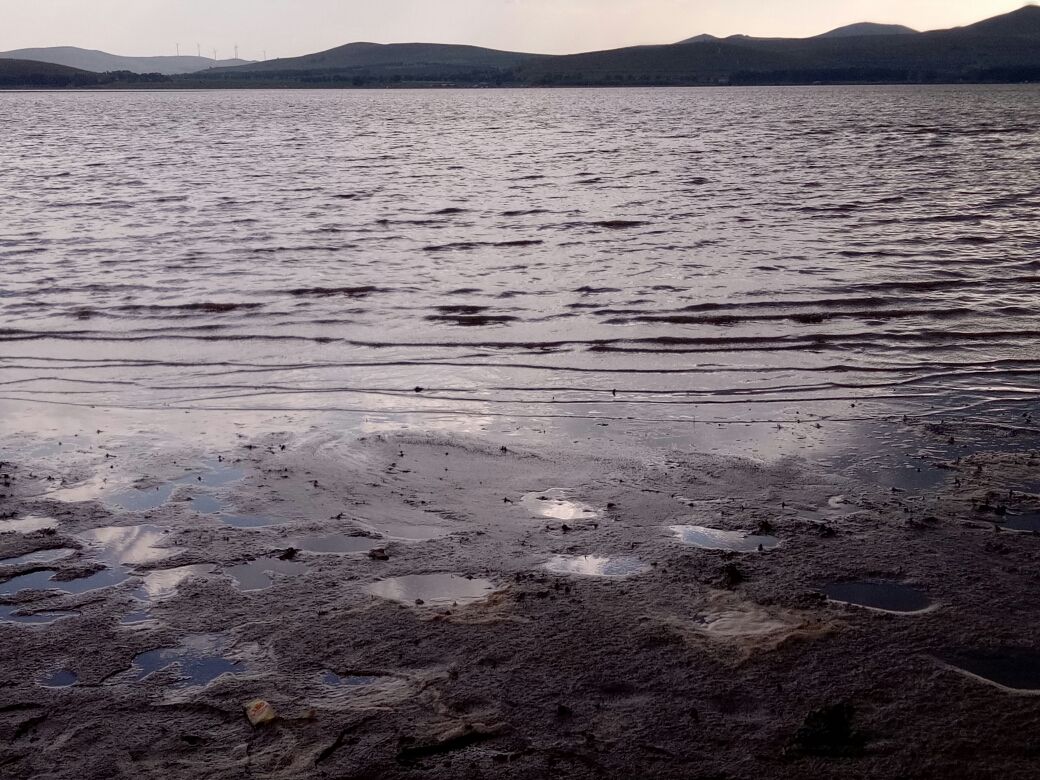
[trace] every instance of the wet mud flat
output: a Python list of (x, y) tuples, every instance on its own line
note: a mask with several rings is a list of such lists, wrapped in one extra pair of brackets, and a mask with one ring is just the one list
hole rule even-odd
[[(220, 453), (128, 453), (104, 480), (86, 469), (62, 473), (4, 454), (0, 489), (0, 775), (6, 778), (601, 777), (749, 778), (1034, 777), (1040, 750), (1040, 566), (1040, 537), (1025, 522), (1039, 510), (1037, 450), (972, 455), (939, 464), (947, 477), (931, 490), (911, 492), (862, 484), (796, 460), (772, 465), (738, 458), (675, 453), (654, 462), (605, 457), (602, 451), (538, 449), (480, 438), (416, 434), (372, 435), (340, 441), (319, 432), (262, 436)], [(278, 718), (254, 729), (243, 708), (259, 698), (271, 703)]]

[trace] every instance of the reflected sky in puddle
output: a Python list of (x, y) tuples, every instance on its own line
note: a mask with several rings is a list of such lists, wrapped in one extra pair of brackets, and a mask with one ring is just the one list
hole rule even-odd
[(184, 550), (177, 548), (163, 547), (159, 545), (170, 535), (168, 529), (150, 525), (111, 527), (96, 529), (79, 534), (77, 537), (93, 548), (90, 552), (98, 559), (112, 566), (128, 566), (154, 563), (176, 555)]
[[(42, 570), (20, 575), (0, 584), (0, 595), (9, 597), (26, 590), (57, 591), (66, 594), (80, 594), (99, 589), (120, 585), (133, 577), (133, 566), (156, 563), (181, 552), (180, 548), (164, 548), (157, 546), (169, 536), (167, 529), (155, 526), (133, 526), (96, 529), (77, 535), (87, 546), (86, 552), (93, 559), (105, 564), (106, 568), (90, 575), (70, 580), (55, 579), (58, 573), (53, 570)], [(215, 570), (213, 565), (199, 565), (147, 572), (133, 595), (143, 604), (131, 620), (124, 616), (122, 623), (129, 624), (150, 620), (146, 609), (153, 601), (171, 596), (179, 585), (191, 576), (203, 576)], [(63, 612), (25, 616), (15, 615), (17, 607), (2, 607), (0, 611), (0, 620), (32, 624), (49, 623), (73, 613)], [(45, 563), (53, 563), (69, 555), (74, 551), (43, 551), (31, 555), (51, 556)]]
[(304, 573), (307, 569), (305, 564), (277, 559), (262, 559), (251, 562), (224, 568), (224, 573), (234, 579), (238, 590), (245, 592), (253, 592), (268, 589), (274, 585), (276, 574), (291, 576), (297, 576)]
[(145, 604), (140, 608), (132, 611), (124, 615), (120, 620), (120, 625), (130, 627), (139, 627), (152, 624), (158, 622), (151, 613), (149, 609), (149, 605)]
[[(105, 479), (99, 477), (81, 485), (56, 491), (52, 496), (59, 500), (78, 502), (98, 499), (109, 508), (130, 512), (139, 512), (156, 510), (168, 503), (173, 495), (179, 488), (190, 485), (214, 488), (219, 488), (244, 479), (246, 471), (216, 459), (207, 459), (199, 467), (188, 471), (179, 477), (146, 487), (109, 488)], [(205, 494), (193, 496), (190, 503), (193, 510), (202, 513), (213, 513), (224, 510), (224, 504), (219, 499)]]
[(202, 514), (211, 514), (221, 512), (224, 508), (224, 503), (215, 497), (207, 495), (198, 495), (191, 498), (188, 503), (193, 511)]
[(982, 682), (993, 685), (1008, 691), (1040, 695), (1040, 651), (1033, 648), (1022, 648), (1004, 647), (988, 649), (965, 649), (950, 651), (940, 656), (940, 660), (956, 670)]
[(931, 602), (925, 594), (910, 586), (897, 583), (865, 582), (844, 582), (831, 584), (820, 588), (825, 596), (832, 601), (884, 612), (904, 614), (911, 614), (929, 609)]
[(623, 578), (648, 572), (651, 567), (634, 557), (563, 556), (558, 554), (543, 564), (543, 568), (555, 573), (569, 575), (612, 578)]
[(0, 566), (17, 566), (31, 564), (37, 564), (52, 563), (67, 557), (75, 553), (74, 549), (60, 548), (59, 549), (43, 550), (12, 558), (0, 560)]
[(411, 575), (381, 580), (371, 584), (368, 588), (369, 593), (378, 597), (408, 605), (423, 605), (435, 607), (446, 607), (474, 603), (486, 599), (495, 589), (494, 584), (485, 579), (469, 578), (457, 575), (441, 573), (442, 574)]
[(80, 594), (97, 589), (115, 586), (127, 580), (128, 576), (122, 572), (109, 569), (105, 569), (88, 576), (70, 580), (53, 580), (56, 572), (48, 570), (38, 571), (18, 576), (0, 584), (0, 596), (9, 597), (26, 590), (57, 591), (68, 594)]
[(12, 532), (25, 533), (48, 529), (54, 529), (58, 527), (59, 523), (57, 519), (40, 516), (26, 516), (21, 518), (0, 520), (0, 533)]
[(175, 594), (180, 585), (193, 577), (205, 577), (213, 573), (216, 567), (211, 564), (203, 564), (180, 567), (172, 569), (150, 571), (144, 578), (140, 587), (134, 591), (134, 596), (142, 601), (155, 601), (171, 597)]
[(167, 502), (176, 488), (174, 484), (165, 484), (149, 489), (131, 489), (104, 496), (102, 501), (108, 506), (126, 511), (147, 511), (156, 509)]
[(562, 489), (552, 489), (544, 491), (537, 491), (524, 495), (521, 499), (521, 505), (534, 516), (564, 521), (590, 520), (598, 518), (599, 514), (591, 505), (569, 499), (569, 491)]
[(1001, 519), (999, 525), (1004, 529), (1017, 532), (1030, 533), (1040, 533), (1040, 511), (1029, 511), (1031, 512), (1009, 513)]
[[(37, 604), (22, 604), (18, 605), (0, 605), (0, 622), (7, 622), (40, 626), (50, 625), (62, 619), (73, 616), (79, 613), (72, 611), (33, 611)], [(18, 614), (23, 611), (28, 612), (32, 611), (32, 614)]]
[(859, 513), (863, 511), (860, 507), (849, 502), (845, 496), (841, 495), (837, 495), (829, 498), (826, 506), (823, 506), (813, 510), (803, 513), (807, 519), (820, 520), (835, 520), (851, 516)]
[(72, 687), (78, 682), (78, 676), (71, 672), (63, 669), (49, 673), (40, 678), (38, 684), (42, 687), (52, 689), (60, 689)]
[(363, 520), (359, 519), (354, 522), (365, 531), (382, 537), (384, 544), (387, 540), (407, 542), (416, 542), (429, 541), (447, 536), (452, 530), (450, 526), (442, 524), (405, 521), (386, 519), (373, 520), (369, 519)]
[(743, 532), (733, 532), (692, 525), (670, 526), (671, 531), (684, 543), (701, 549), (738, 552), (755, 552), (774, 549), (781, 543), (775, 536), (747, 534)]
[(227, 656), (227, 639), (221, 635), (197, 635), (187, 637), (179, 647), (157, 649), (138, 654), (134, 659), (132, 668), (119, 676), (112, 682), (134, 682), (141, 681), (160, 671), (175, 668), (179, 679), (173, 686), (179, 688), (205, 686), (226, 674), (245, 674), (249, 667), (242, 662), (230, 660)]
[(296, 537), (289, 540), (288, 544), (292, 547), (308, 552), (320, 554), (346, 554), (366, 552), (386, 544), (383, 540), (362, 536), (353, 536), (342, 534), (331, 534), (333, 535)]

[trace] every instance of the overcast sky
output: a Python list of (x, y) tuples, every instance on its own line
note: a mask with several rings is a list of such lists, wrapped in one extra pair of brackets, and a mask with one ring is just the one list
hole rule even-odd
[(722, 36), (737, 33), (765, 36), (809, 36), (852, 22), (869, 21), (904, 24), (920, 29), (936, 29), (965, 24), (1021, 7), (1026, 0), (0, 0), (0, 50), (42, 46), (71, 45), (129, 55), (173, 54), (178, 42), (182, 53), (194, 53), (198, 42), (206, 55), (217, 49), (221, 58), (230, 56), (237, 42), (243, 58), (288, 57), (322, 50), (353, 41), (466, 43), (511, 50), (564, 53), (647, 43), (666, 43), (705, 32)]

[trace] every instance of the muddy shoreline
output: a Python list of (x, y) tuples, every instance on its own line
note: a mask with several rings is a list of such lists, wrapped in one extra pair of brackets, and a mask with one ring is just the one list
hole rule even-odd
[[(593, 447), (537, 450), (477, 437), (407, 434), (360, 437), (341, 447), (326, 440), (282, 434), (245, 440), (234, 451), (153, 453), (134, 462), (135, 482), (117, 488), (103, 481), (101, 468), (45, 473), (5, 449), (0, 505), (1, 600), (0, 769), (7, 778), (156, 777), (663, 777), (702, 778), (1033, 777), (1040, 752), (1040, 696), (1031, 695), (1040, 665), (1039, 534), (1026, 532), (1040, 507), (1036, 452), (976, 454), (940, 464), (948, 475), (937, 489), (912, 493), (869, 486), (796, 460), (773, 463), (673, 452), (657, 463), (604, 455)], [(828, 601), (822, 590), (832, 584), (904, 585), (915, 593), (914, 609), (901, 614)], [(675, 525), (776, 539), (737, 553), (684, 544)], [(256, 698), (271, 702), (279, 718), (254, 729), (242, 709)], [(87, 575), (120, 581), (73, 593)], [(43, 589), (6, 586), (24, 576), (44, 578)]]

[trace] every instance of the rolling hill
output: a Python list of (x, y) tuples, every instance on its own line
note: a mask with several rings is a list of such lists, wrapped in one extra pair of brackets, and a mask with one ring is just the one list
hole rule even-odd
[(137, 73), (158, 73), (166, 75), (188, 74), (214, 67), (222, 67), (249, 64), (247, 60), (215, 60), (203, 57), (187, 56), (125, 57), (104, 52), (73, 47), (50, 47), (42, 48), (23, 49), (0, 53), (0, 58), (28, 60), (56, 64), (97, 73), (121, 71), (129, 71)]
[(856, 23), (835, 29), (814, 37), (821, 38), (843, 38), (865, 36), (900, 35), (907, 35), (918, 34), (916, 30), (902, 25), (869, 23)]
[(809, 39), (774, 39), (740, 36), (664, 46), (630, 48), (566, 56), (522, 64), (515, 73), (518, 80), (528, 83), (554, 85), (763, 83), (800, 83), (982, 81), (1040, 80), (1040, 7), (1028, 6), (1017, 11), (962, 28), (922, 33), (839, 35), (827, 34)]
[(197, 75), (208, 80), (265, 80), (276, 79), (292, 81), (338, 81), (374, 78), (384, 80), (458, 80), (469, 81), (494, 80), (521, 64), (542, 59), (543, 55), (501, 51), (472, 46), (422, 43), (384, 44), (358, 42), (310, 55), (255, 63), (232, 68), (221, 68)]
[[(538, 55), (459, 45), (413, 43), (397, 44), (353, 43), (305, 56), (213, 68), (170, 76), (140, 76), (113, 72), (99, 83), (163, 83), (183, 87), (306, 87), (474, 85), (555, 86), (870, 83), (1004, 82), (1040, 81), (1040, 7), (1031, 6), (969, 26), (920, 33), (898, 25), (854, 24), (805, 39), (761, 38), (738, 35), (722, 39), (703, 34), (671, 45), (639, 46), (569, 55)], [(163, 67), (159, 61), (177, 60), (183, 68), (199, 66), (198, 58), (117, 58), (98, 52), (66, 49), (54, 50), (92, 58), (87, 69), (126, 70)], [(17, 68), (8, 65), (8, 85), (17, 77)], [(34, 78), (46, 78), (37, 61)]]
[(86, 71), (55, 64), (28, 60), (8, 59), (0, 59), (0, 88), (11, 87), (55, 87), (82, 86), (96, 83), (97, 75)]

